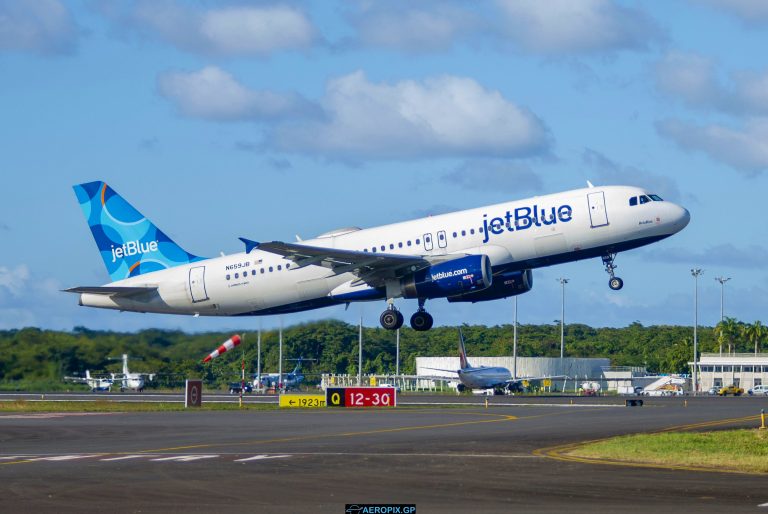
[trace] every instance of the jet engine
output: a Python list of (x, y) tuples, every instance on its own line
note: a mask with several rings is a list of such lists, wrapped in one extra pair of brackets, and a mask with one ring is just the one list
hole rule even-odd
[(400, 284), (403, 297), (408, 298), (436, 298), (459, 295), (485, 289), (492, 285), (492, 270), (489, 257), (485, 255), (471, 255), (435, 264), (403, 278)]
[(458, 295), (448, 297), (448, 302), (476, 302), (500, 299), (524, 293), (531, 290), (533, 281), (532, 272), (529, 268), (528, 270), (519, 271), (505, 272), (495, 276), (491, 286), (482, 290), (469, 292)]

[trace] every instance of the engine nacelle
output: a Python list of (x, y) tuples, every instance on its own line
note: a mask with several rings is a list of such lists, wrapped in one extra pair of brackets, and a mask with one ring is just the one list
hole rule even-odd
[(481, 290), (448, 297), (448, 302), (476, 302), (494, 300), (522, 294), (531, 290), (533, 281), (532, 275), (532, 271), (529, 269), (522, 271), (505, 272), (495, 277), (491, 286), (485, 289)]
[(478, 291), (488, 288), (492, 283), (492, 271), (490, 261), (487, 255), (472, 255), (445, 262), (439, 263), (418, 271), (407, 277), (401, 279), (401, 290), (404, 298), (440, 298)]

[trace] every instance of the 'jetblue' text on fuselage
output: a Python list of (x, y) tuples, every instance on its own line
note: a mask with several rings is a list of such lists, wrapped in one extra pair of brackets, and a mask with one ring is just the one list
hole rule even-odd
[(505, 231), (512, 232), (516, 230), (525, 230), (533, 226), (543, 226), (554, 225), (559, 221), (563, 223), (571, 221), (573, 210), (571, 206), (565, 204), (558, 207), (542, 208), (536, 205), (529, 207), (520, 207), (516, 208), (512, 211), (507, 210), (503, 216), (488, 219), (488, 215), (483, 215), (483, 220), (484, 236), (483, 243), (487, 243), (492, 235), (500, 235)]

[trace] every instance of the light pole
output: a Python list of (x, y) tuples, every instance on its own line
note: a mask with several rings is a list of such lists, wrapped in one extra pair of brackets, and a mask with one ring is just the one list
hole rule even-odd
[(560, 358), (563, 359), (564, 355), (564, 323), (565, 317), (564, 313), (565, 307), (565, 286), (570, 280), (566, 278), (559, 278), (555, 280), (557, 280), (560, 282), (562, 291), (561, 314), (561, 337)]
[(400, 347), (399, 349), (400, 343), (400, 329), (398, 328), (396, 332), (396, 377), (399, 377), (399, 359)]
[(279, 354), (278, 377), (278, 383), (277, 387), (278, 391), (281, 391), (282, 387), (283, 374), (282, 370), (283, 354), (283, 321), (281, 315), (280, 319), (279, 332)]
[(363, 321), (362, 314), (361, 312), (359, 327), (359, 346), (358, 365), (358, 369), (357, 384), (359, 388), (362, 384), (362, 325)]
[(695, 285), (694, 306), (694, 344), (693, 377), (693, 394), (696, 395), (698, 391), (698, 366), (697, 362), (698, 350), (697, 328), (698, 324), (698, 278), (703, 272), (703, 270), (699, 268), (692, 268), (691, 273), (694, 278)]
[(518, 331), (518, 298), (516, 295), (514, 298), (514, 316), (513, 339), (513, 362), (512, 379), (515, 380), (517, 376), (517, 353)]
[[(724, 320), (724, 284), (731, 279), (730, 277), (726, 278), (721, 276), (714, 279), (719, 282), (721, 286), (720, 311), (721, 317), (720, 322), (722, 323)], [(719, 351), (721, 357), (722, 355), (722, 344), (719, 344)]]

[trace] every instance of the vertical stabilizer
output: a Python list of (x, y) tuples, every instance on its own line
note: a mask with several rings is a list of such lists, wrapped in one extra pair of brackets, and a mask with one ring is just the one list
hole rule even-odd
[(466, 353), (464, 340), (462, 331), (459, 328), (459, 345), (458, 350), (459, 348), (460, 369), (465, 369), (471, 366), (468, 362)]
[(202, 258), (188, 253), (173, 241), (103, 181), (96, 181), (73, 186), (76, 196), (87, 221), (112, 281), (116, 281), (139, 275), (201, 260)]

